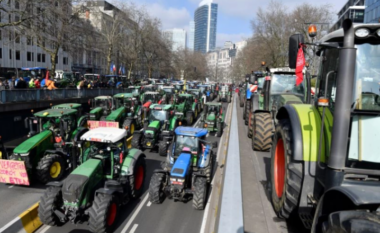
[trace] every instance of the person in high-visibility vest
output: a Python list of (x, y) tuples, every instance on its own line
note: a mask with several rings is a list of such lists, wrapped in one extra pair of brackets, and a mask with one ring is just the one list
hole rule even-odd
[(29, 88), (35, 88), (34, 78), (31, 78), (29, 82)]

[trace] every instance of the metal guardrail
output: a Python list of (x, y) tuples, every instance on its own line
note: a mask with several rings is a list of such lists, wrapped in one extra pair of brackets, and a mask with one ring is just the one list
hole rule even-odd
[(237, 110), (236, 108), (237, 104), (236, 102), (238, 98), (234, 98), (232, 113), (232, 118), (230, 128), (230, 132), (225, 173), (224, 182), (222, 193), (221, 206), (219, 222), (218, 229), (218, 233), (243, 233), (244, 231), (243, 208), (243, 204), (241, 182), (240, 157), (239, 139), (238, 128)]
[(116, 94), (125, 92), (127, 89), (105, 89), (107, 88), (102, 89), (82, 89), (81, 90), (75, 89), (57, 89), (53, 90), (37, 89), (25, 89), (3, 90), (0, 91), (0, 104), (19, 102), (26, 102), (48, 100), (73, 99), (76, 98), (92, 98), (97, 96), (106, 95), (112, 96)]

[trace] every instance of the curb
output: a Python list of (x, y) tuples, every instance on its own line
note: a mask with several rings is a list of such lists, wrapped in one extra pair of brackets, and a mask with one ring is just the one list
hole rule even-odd
[(38, 217), (38, 209), (39, 203), (36, 203), (6, 225), (4, 227), (0, 228), (0, 233), (32, 233), (38, 229), (42, 224), (39, 218)]

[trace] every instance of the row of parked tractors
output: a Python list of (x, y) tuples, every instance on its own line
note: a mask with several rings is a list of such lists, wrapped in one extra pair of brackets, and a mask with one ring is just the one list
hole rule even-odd
[[(40, 219), (45, 225), (60, 226), (69, 221), (76, 223), (88, 220), (90, 231), (95, 232), (111, 232), (119, 211), (119, 207), (142, 195), (146, 172), (146, 167), (144, 149), (157, 150), (159, 155), (167, 157), (160, 170), (155, 170), (150, 182), (149, 193), (151, 203), (161, 203), (165, 196), (178, 200), (185, 201), (192, 198), (194, 209), (205, 209), (207, 189), (210, 183), (215, 156), (212, 149), (218, 145), (206, 141), (206, 134), (214, 131), (219, 138), (223, 133), (225, 113), (221, 103), (211, 102), (220, 94), (216, 91), (230, 85), (216, 84), (193, 85), (194, 89), (185, 89), (183, 84), (167, 85), (158, 83), (154, 85), (130, 86), (127, 93), (122, 93), (112, 96), (100, 96), (88, 101), (91, 110), (85, 114), (81, 104), (74, 103), (60, 104), (39, 112), (32, 111), (33, 116), (25, 119), (25, 125), (29, 130), (27, 139), (17, 146), (11, 152), (0, 143), (1, 159), (14, 162), (13, 166), (24, 167), (24, 179), (13, 178), (8, 182), (18, 185), (31, 185), (36, 182), (47, 184), (47, 189), (41, 198), (38, 211)], [(198, 128), (191, 127), (199, 117), (202, 126)]]
[[(289, 44), (289, 68), (268, 69), (248, 75), (240, 93), (240, 105), (243, 109), (243, 117), (248, 128), (247, 135), (252, 141), (252, 149), (256, 151), (270, 151), (271, 159), (268, 195), (278, 217), (286, 219), (299, 218), (305, 227), (313, 232), (378, 232), (380, 228), (380, 219), (379, 214), (380, 198), (378, 194), (380, 190), (380, 161), (378, 153), (380, 148), (377, 143), (379, 139), (380, 111), (380, 77), (379, 66), (371, 62), (380, 58), (380, 24), (354, 24), (348, 19), (343, 22), (343, 28), (326, 35), (318, 43), (305, 43), (303, 34), (297, 34), (290, 37)], [(305, 44), (314, 52), (315, 60), (320, 56), (320, 66), (315, 89), (315, 98), (311, 101), (310, 76), (306, 68), (301, 73), (297, 66), (302, 63), (301, 51), (306, 49)], [(308, 33), (311, 38), (316, 35), (316, 26), (311, 26)]]

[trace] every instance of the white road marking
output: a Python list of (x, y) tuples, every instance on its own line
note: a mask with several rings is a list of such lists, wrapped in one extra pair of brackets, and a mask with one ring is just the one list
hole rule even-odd
[(152, 203), (150, 201), (147, 203), (147, 207), (150, 207)]
[(121, 233), (126, 233), (128, 228), (130, 227), (132, 223), (147, 201), (149, 196), (149, 194), (147, 193), (142, 201), (139, 205), (138, 207), (125, 226), (122, 230)]
[(52, 226), (45, 225), (44, 228), (38, 233), (44, 233), (48, 231), (51, 227)]
[(10, 189), (14, 187), (14, 185), (12, 185), (8, 187)]
[(138, 226), (138, 224), (134, 224), (134, 225), (129, 233), (134, 233), (136, 230)]

